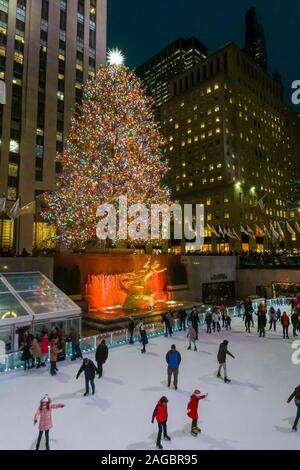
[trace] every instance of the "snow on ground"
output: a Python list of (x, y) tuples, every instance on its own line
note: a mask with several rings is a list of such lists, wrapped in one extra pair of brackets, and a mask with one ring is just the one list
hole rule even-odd
[[(75, 379), (80, 363), (67, 361), (58, 364), (59, 371), (57, 377), (50, 377), (48, 368), (26, 372), (20, 371), (0, 377), (0, 449), (35, 449), (37, 427), (33, 427), (33, 415), (43, 394), (48, 393), (54, 402), (66, 403), (65, 409), (53, 410), (54, 427), (50, 432), (50, 446), (53, 450), (70, 449), (99, 449), (146, 450), (155, 449), (157, 425), (151, 423), (152, 412), (158, 399), (165, 394), (169, 399), (169, 415), (168, 428), (172, 441), (163, 443), (165, 450), (222, 449), (299, 449), (300, 431), (292, 433), (291, 428), (296, 412), (294, 403), (286, 404), (286, 400), (299, 382), (299, 366), (291, 364), (292, 339), (283, 341), (279, 325), (278, 332), (267, 332), (267, 339), (258, 338), (255, 328), (251, 334), (245, 334), (242, 320), (238, 319), (233, 322), (233, 331), (209, 335), (201, 331), (197, 352), (187, 350), (187, 341), (184, 333), (177, 333), (171, 338), (152, 338), (145, 355), (141, 354), (139, 343), (110, 350), (108, 361), (104, 368), (104, 377), (96, 380), (96, 396), (84, 397), (84, 376)], [(178, 391), (166, 387), (166, 369), (165, 354), (174, 342), (182, 355)], [(197, 388), (210, 396), (199, 403), (201, 432), (197, 438), (190, 436), (190, 421), (186, 414), (186, 407), (191, 392)], [(228, 375), (233, 381), (227, 385), (216, 377), (217, 365), (216, 356), (219, 343), (225, 339), (229, 339), (229, 350), (236, 356), (236, 360), (228, 358)]]

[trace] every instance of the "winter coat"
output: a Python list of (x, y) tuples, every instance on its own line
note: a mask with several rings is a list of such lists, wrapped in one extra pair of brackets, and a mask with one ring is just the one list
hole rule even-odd
[(128, 327), (130, 333), (133, 333), (135, 328), (135, 325), (134, 321), (130, 321), (132, 322), (129, 322)]
[(199, 400), (205, 399), (207, 397), (204, 395), (197, 397), (195, 394), (191, 395), (190, 400), (187, 406), (187, 416), (193, 420), (198, 420), (198, 410)]
[(214, 323), (216, 323), (220, 322), (220, 314), (216, 312), (215, 311), (212, 315), (212, 319)]
[(22, 348), (22, 353), (21, 360), (24, 361), (28, 360), (32, 358), (30, 350), (30, 348), (27, 342), (25, 342)]
[(168, 364), (168, 367), (172, 369), (178, 369), (181, 362), (181, 356), (179, 352), (170, 350), (167, 354), (166, 356), (166, 360)]
[(107, 359), (108, 355), (108, 348), (106, 344), (102, 344), (102, 343), (98, 345), (95, 356), (96, 362), (98, 362), (105, 363)]
[(288, 400), (288, 403), (290, 403), (294, 397), (296, 403), (300, 403), (300, 385), (297, 387), (296, 387), (294, 391), (291, 395)]
[(265, 314), (263, 313), (259, 313), (258, 316), (258, 328), (265, 328), (267, 323), (267, 319)]
[(168, 418), (167, 403), (162, 403), (159, 400), (154, 410), (152, 417), (152, 422), (154, 422), (154, 419), (155, 417), (158, 423), (162, 423), (166, 422)]
[(180, 310), (179, 312), (179, 316), (180, 320), (185, 320), (187, 318), (187, 314), (185, 310)]
[(77, 345), (79, 344), (80, 340), (80, 336), (77, 330), (72, 330), (71, 335), (71, 340), (72, 344)]
[(291, 321), (293, 325), (293, 326), (297, 326), (298, 325), (299, 317), (298, 319), (298, 314), (295, 312), (294, 312), (291, 317)]
[(148, 340), (146, 331), (145, 329), (141, 329), (140, 331), (141, 343), (144, 345), (148, 344)]
[(227, 325), (230, 325), (231, 323), (231, 318), (229, 315), (224, 318), (224, 319)]
[(77, 374), (76, 378), (77, 380), (83, 371), (85, 375), (85, 378), (90, 380), (95, 378), (95, 373), (99, 371), (93, 362), (90, 359), (86, 365), (84, 361), (80, 368)]
[(41, 352), (43, 355), (47, 355), (49, 351), (50, 342), (49, 341), (47, 336), (43, 336), (45, 337), (42, 337), (41, 342)]
[(209, 313), (207, 313), (205, 317), (205, 322), (208, 324), (206, 325), (211, 325), (212, 321), (212, 315)]
[(55, 362), (57, 361), (57, 357), (60, 350), (59, 349), (57, 345), (57, 340), (54, 338), (53, 338), (50, 344), (50, 360), (51, 362)]
[(191, 337), (189, 338), (194, 341), (196, 338), (196, 332), (192, 325), (190, 327), (189, 325), (187, 337)]
[(168, 317), (170, 326), (173, 327), (174, 325), (174, 319), (172, 315), (169, 315)]
[(50, 430), (53, 426), (52, 421), (52, 415), (51, 411), (52, 409), (61, 408), (65, 406), (61, 404), (50, 404), (49, 409), (47, 407), (40, 409), (40, 406), (38, 409), (35, 414), (34, 419), (34, 420), (38, 420), (39, 418), (39, 431), (46, 431)]
[(190, 317), (190, 320), (195, 329), (199, 328), (198, 327), (199, 319), (198, 313), (197, 312), (193, 313), (193, 311)]
[(281, 322), (282, 326), (285, 326), (286, 327), (290, 325), (290, 321), (288, 316), (287, 315), (283, 315), (281, 318)]
[(37, 339), (35, 337), (32, 341), (31, 346), (31, 350), (33, 358), (40, 358), (41, 354), (41, 347)]
[(228, 351), (228, 345), (223, 342), (222, 344), (221, 342), (219, 349), (217, 357), (218, 362), (221, 364), (225, 363), (226, 361), (226, 356), (229, 355), (232, 357), (234, 356)]

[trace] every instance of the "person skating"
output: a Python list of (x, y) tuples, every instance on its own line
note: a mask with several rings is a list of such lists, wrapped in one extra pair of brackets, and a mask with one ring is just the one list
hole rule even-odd
[(56, 375), (56, 374), (58, 370), (56, 366), (58, 354), (61, 350), (59, 349), (57, 345), (58, 341), (55, 337), (51, 340), (50, 345), (50, 373), (52, 376)]
[(74, 328), (71, 329), (71, 333), (72, 353), (72, 361), (76, 360), (76, 358), (80, 358), (81, 359), (83, 358), (82, 353), (80, 346), (80, 336), (78, 331)]
[(168, 336), (169, 333), (171, 337), (172, 335), (172, 333), (170, 325), (170, 320), (169, 315), (165, 314), (164, 314), (162, 319), (162, 323), (166, 324), (165, 325), (165, 337), (169, 337)]
[(101, 378), (103, 373), (103, 365), (106, 361), (108, 357), (108, 348), (104, 339), (103, 339), (99, 345), (98, 346), (96, 352), (95, 357), (97, 364), (98, 373), (98, 377)]
[(248, 310), (246, 310), (243, 316), (243, 321), (244, 319), (245, 323), (246, 332), (250, 333), (250, 328), (252, 321), (252, 313)]
[(191, 323), (196, 333), (196, 340), (198, 340), (198, 330), (199, 318), (198, 311), (196, 307), (197, 306), (194, 306), (191, 313), (190, 318)]
[(172, 375), (173, 375), (173, 381), (175, 390), (177, 390), (178, 382), (179, 364), (180, 366), (181, 360), (181, 354), (176, 350), (176, 346), (172, 345), (170, 350), (166, 355), (166, 361), (168, 365), (167, 373), (168, 379), (168, 388), (169, 386), (170, 388)]
[(207, 325), (207, 334), (211, 334), (212, 332), (212, 327), (211, 329), (212, 321), (212, 316), (211, 312), (207, 312), (205, 317), (205, 321)]
[(39, 420), (39, 432), (36, 446), (36, 450), (39, 450), (39, 448), (43, 433), (45, 432), (46, 446), (46, 450), (50, 450), (49, 441), (49, 430), (53, 427), (52, 420), (52, 409), (62, 408), (66, 406), (60, 403), (56, 404), (52, 403), (47, 393), (40, 402), (39, 408), (37, 410), (34, 417), (34, 426)]
[(148, 343), (148, 339), (147, 334), (145, 328), (143, 324), (141, 324), (140, 329), (140, 342), (142, 343), (143, 347), (141, 351), (142, 353), (146, 353), (146, 346)]
[(213, 332), (215, 332), (217, 328), (217, 333), (218, 331), (220, 334), (220, 314), (218, 310), (214, 310), (213, 315), (212, 313), (213, 328)]
[(270, 325), (269, 330), (273, 329), (272, 328), (273, 325), (274, 327), (274, 331), (276, 331), (277, 316), (277, 312), (276, 314), (274, 307), (270, 307), (269, 312), (269, 319)]
[(158, 424), (158, 431), (156, 443), (156, 447), (159, 449), (163, 449), (163, 445), (162, 447), (161, 442), (162, 433), (165, 440), (169, 441), (172, 439), (168, 436), (167, 429), (168, 412), (167, 405), (168, 401), (167, 397), (163, 396), (158, 402), (154, 410), (152, 417), (152, 422), (153, 424), (155, 418)]
[(194, 351), (197, 351), (196, 342), (195, 344), (196, 338), (196, 333), (192, 325), (190, 325), (188, 329), (187, 339), (188, 337), (189, 339), (189, 345), (188, 350), (191, 350), (191, 343), (193, 343), (194, 347)]
[(187, 314), (185, 310), (186, 309), (180, 309), (178, 314), (179, 318), (180, 325), (179, 327), (180, 331), (186, 331), (186, 322)]
[(22, 348), (21, 349), (22, 352), (21, 359), (24, 363), (24, 369), (25, 371), (30, 369), (30, 365), (29, 362), (32, 357), (30, 350), (29, 342), (27, 341), (25, 341)]
[(280, 321), (281, 319), (281, 312), (280, 308), (278, 308), (276, 313), (277, 317), (277, 321)]
[(293, 337), (294, 337), (298, 336), (297, 332), (299, 319), (298, 316), (297, 312), (294, 310), (291, 316), (291, 321), (293, 328)]
[(200, 390), (195, 390), (193, 394), (191, 396), (189, 402), (187, 406), (187, 416), (192, 419), (191, 432), (192, 436), (197, 436), (200, 431), (201, 433), (201, 429), (198, 426), (198, 409), (199, 401), (206, 398), (209, 394), (203, 395), (202, 396)]
[(265, 312), (262, 310), (257, 313), (258, 319), (258, 325), (259, 337), (265, 337), (265, 329), (267, 324), (267, 320)]
[(287, 401), (287, 403), (290, 403), (293, 399), (294, 397), (294, 401), (297, 408), (297, 414), (293, 425), (292, 430), (296, 432), (297, 430), (298, 423), (300, 418), (300, 385), (298, 385)]
[(128, 330), (130, 335), (129, 344), (134, 344), (134, 340), (133, 339), (134, 335), (135, 323), (133, 318), (131, 317), (130, 316), (130, 320), (128, 324)]
[(283, 329), (283, 339), (285, 339), (285, 338), (289, 339), (288, 333), (290, 322), (289, 318), (286, 312), (283, 312), (283, 314), (281, 318), (281, 322)]
[(226, 312), (225, 317), (225, 325), (226, 331), (230, 330), (231, 332), (231, 319), (230, 314), (229, 316)]
[(85, 375), (85, 383), (86, 389), (84, 395), (85, 396), (89, 395), (89, 383), (91, 386), (93, 396), (95, 393), (95, 385), (94, 381), (96, 372), (98, 373), (98, 370), (93, 361), (87, 358), (85, 358), (76, 376), (77, 380), (83, 371)]
[(48, 337), (47, 332), (44, 332), (41, 341), (41, 365), (42, 367), (46, 367), (46, 362), (48, 357), (50, 344)]
[(224, 382), (226, 383), (230, 383), (230, 381), (227, 376), (227, 368), (226, 363), (227, 355), (229, 355), (233, 358), (236, 358), (233, 354), (228, 351), (228, 340), (225, 340), (220, 344), (217, 359), (219, 363), (219, 367), (217, 375), (217, 377), (221, 377), (221, 370), (223, 367), (224, 373)]

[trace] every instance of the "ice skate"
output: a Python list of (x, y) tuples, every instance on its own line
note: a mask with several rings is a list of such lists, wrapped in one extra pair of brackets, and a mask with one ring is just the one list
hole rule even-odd
[(226, 377), (224, 379), (224, 383), (229, 383), (232, 381)]
[(171, 438), (168, 436), (164, 436), (164, 440), (169, 441), (171, 441)]
[(191, 346), (190, 345), (187, 349), (187, 350), (191, 350)]
[(198, 430), (197, 429), (199, 428), (193, 428), (191, 432), (191, 435), (195, 437), (199, 436), (198, 435)]
[(159, 442), (157, 445), (156, 443), (156, 448), (162, 450), (163, 448), (163, 447)]

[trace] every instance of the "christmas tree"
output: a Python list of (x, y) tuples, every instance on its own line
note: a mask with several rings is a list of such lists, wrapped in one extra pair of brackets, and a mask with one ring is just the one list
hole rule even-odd
[(63, 170), (57, 179), (57, 190), (46, 195), (47, 210), (43, 214), (46, 220), (57, 227), (57, 236), (66, 246), (81, 247), (88, 241), (96, 239), (97, 209), (101, 203), (116, 204), (120, 195), (127, 195), (128, 204), (141, 203), (147, 205), (169, 203), (169, 190), (161, 183), (169, 167), (163, 159), (163, 150), (164, 140), (155, 121), (153, 110), (153, 102), (144, 93), (140, 80), (124, 65), (115, 63), (100, 68), (94, 79), (88, 82), (84, 89), (82, 105), (77, 107), (71, 121), (70, 131), (66, 140), (64, 153), (61, 160)]

